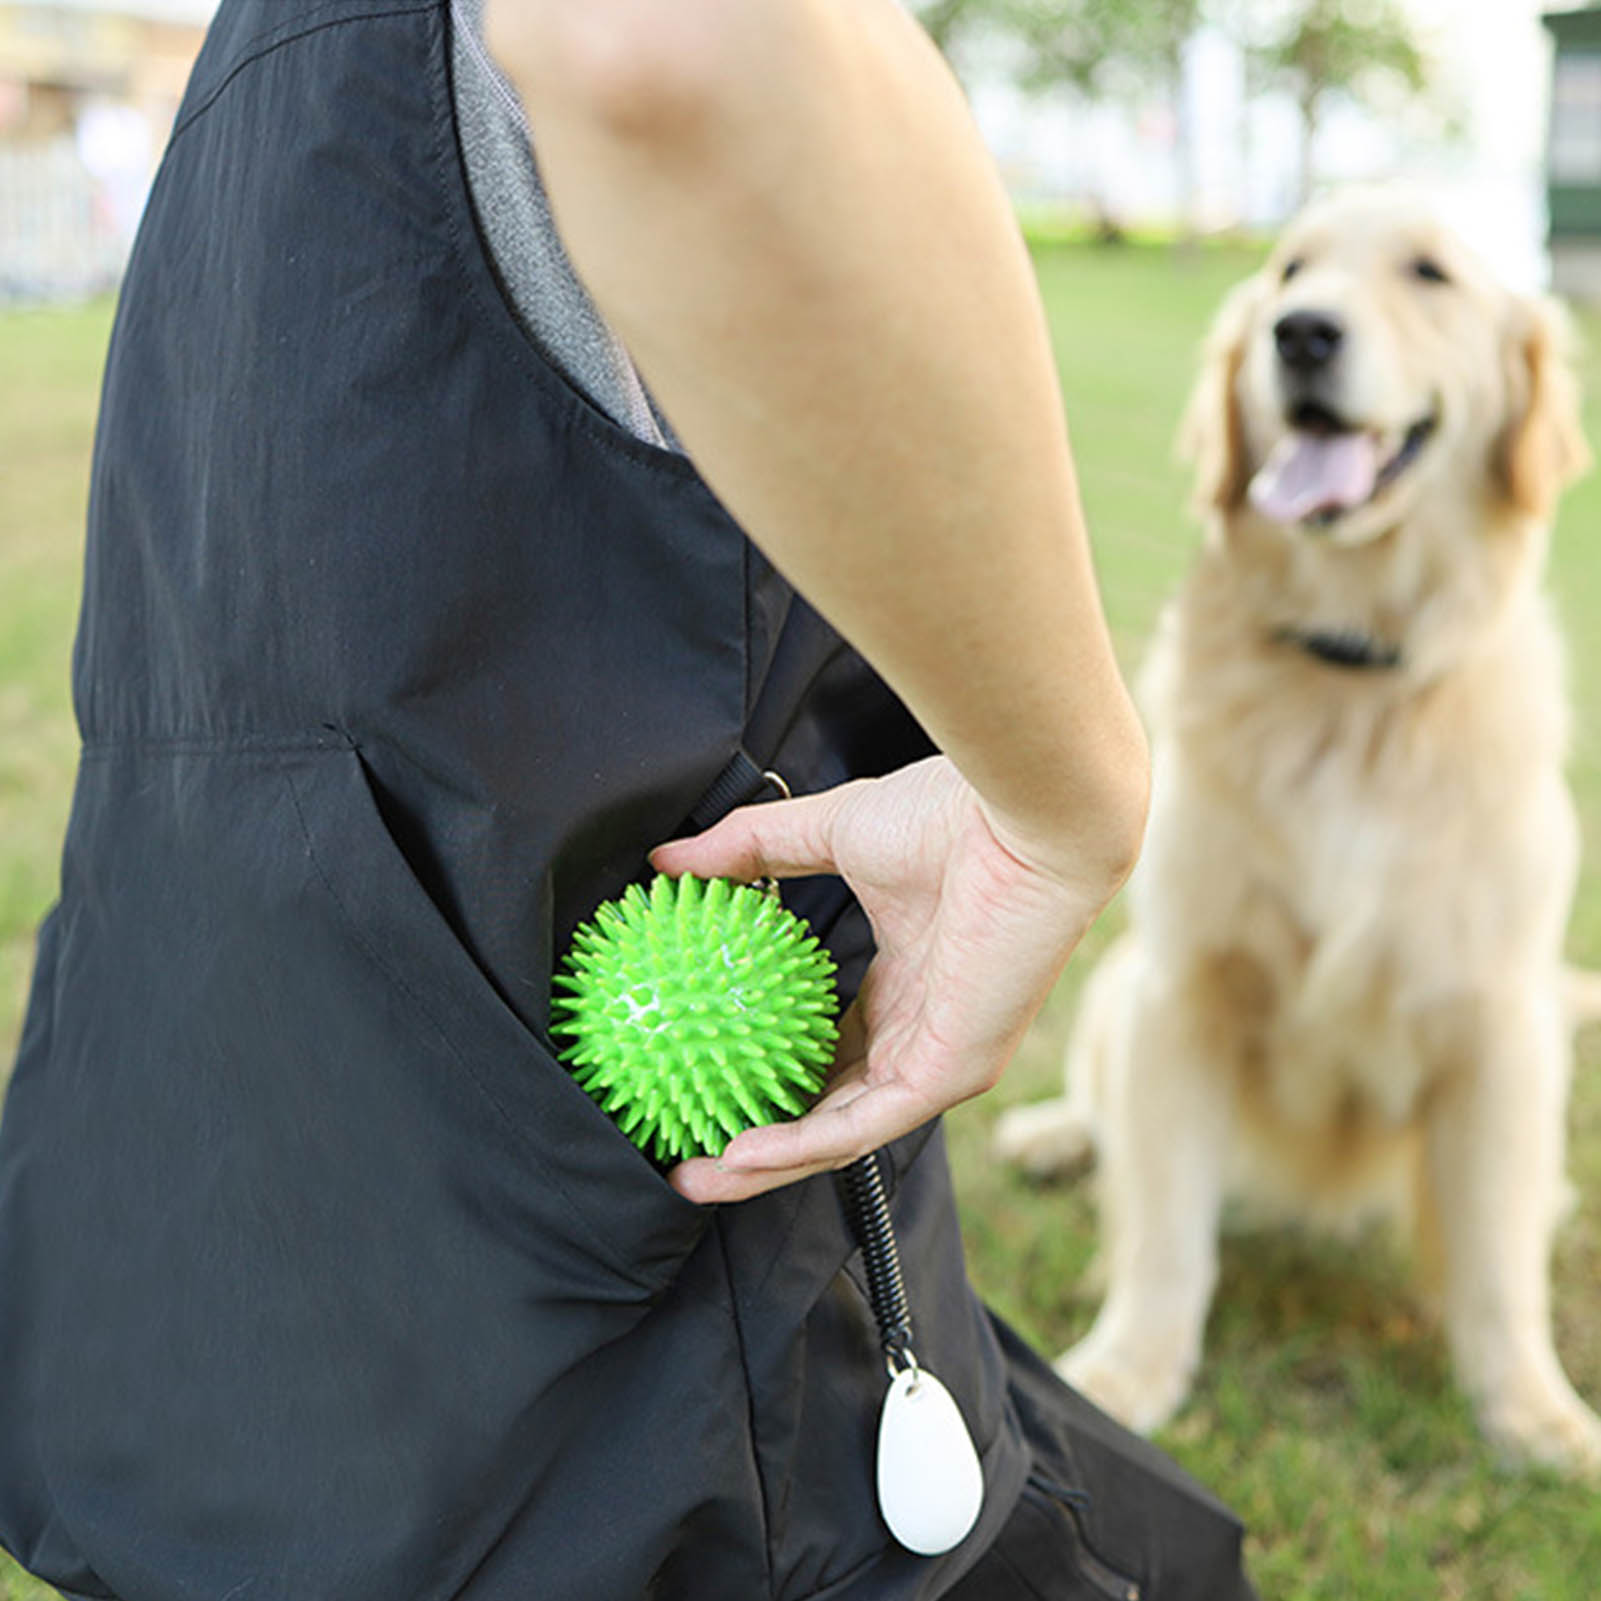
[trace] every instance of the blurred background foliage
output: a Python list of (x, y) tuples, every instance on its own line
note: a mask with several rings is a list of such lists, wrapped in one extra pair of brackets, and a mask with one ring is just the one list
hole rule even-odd
[(1295, 203), (1309, 199), (1312, 186), (1311, 150), (1315, 148), (1320, 114), (1330, 95), (1339, 93), (1381, 109), (1399, 92), (1420, 95), (1430, 86), (1430, 63), (1415, 23), (1393, 0), (1123, 0), (926, 0), (912, 8), (959, 74), (963, 71), (963, 45), (975, 37), (1012, 42), (1018, 83), (1035, 93), (1065, 84), (1088, 96), (1126, 96), (1132, 91), (1158, 94), (1171, 106), (1181, 144), (1186, 143), (1185, 55), (1190, 42), (1205, 25), (1216, 29), (1239, 48), (1253, 93), (1287, 91), (1302, 117), (1302, 157)]

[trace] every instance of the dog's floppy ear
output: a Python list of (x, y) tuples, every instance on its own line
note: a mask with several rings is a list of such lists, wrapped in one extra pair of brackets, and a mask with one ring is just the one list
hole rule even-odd
[(1498, 445), (1497, 469), (1511, 503), (1524, 514), (1543, 519), (1552, 515), (1562, 490), (1588, 468), (1592, 458), (1581, 427), (1578, 388), (1569, 359), (1571, 337), (1566, 317), (1557, 303), (1544, 297), (1517, 301), (1507, 341), (1508, 422)]
[(1195, 466), (1192, 504), (1201, 515), (1231, 510), (1243, 502), (1249, 482), (1249, 469), (1236, 386), (1244, 358), (1251, 314), (1260, 288), (1255, 278), (1236, 286), (1221, 306), (1204, 344), (1201, 369), (1191, 394), (1178, 437), (1179, 458)]

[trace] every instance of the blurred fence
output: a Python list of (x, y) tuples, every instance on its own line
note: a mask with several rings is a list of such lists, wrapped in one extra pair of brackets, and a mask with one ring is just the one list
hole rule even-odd
[(80, 298), (112, 287), (120, 276), (127, 254), (127, 236), (105, 187), (90, 174), (69, 137), (42, 146), (0, 146), (0, 302)]

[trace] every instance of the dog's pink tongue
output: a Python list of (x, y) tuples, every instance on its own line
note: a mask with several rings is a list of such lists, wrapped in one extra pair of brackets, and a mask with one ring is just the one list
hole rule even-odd
[(1271, 520), (1287, 524), (1300, 522), (1322, 511), (1348, 511), (1364, 503), (1374, 492), (1378, 468), (1377, 446), (1370, 434), (1354, 432), (1318, 435), (1297, 431), (1285, 436), (1249, 484), (1249, 498), (1256, 509)]

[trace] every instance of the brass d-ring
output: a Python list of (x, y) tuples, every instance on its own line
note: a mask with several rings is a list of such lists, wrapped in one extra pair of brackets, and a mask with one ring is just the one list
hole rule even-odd
[[(778, 791), (784, 801), (793, 800), (793, 792), (782, 775), (772, 770), (763, 770), (762, 777)], [(753, 886), (776, 900), (780, 894), (778, 882), (770, 876), (764, 876), (755, 881)]]

